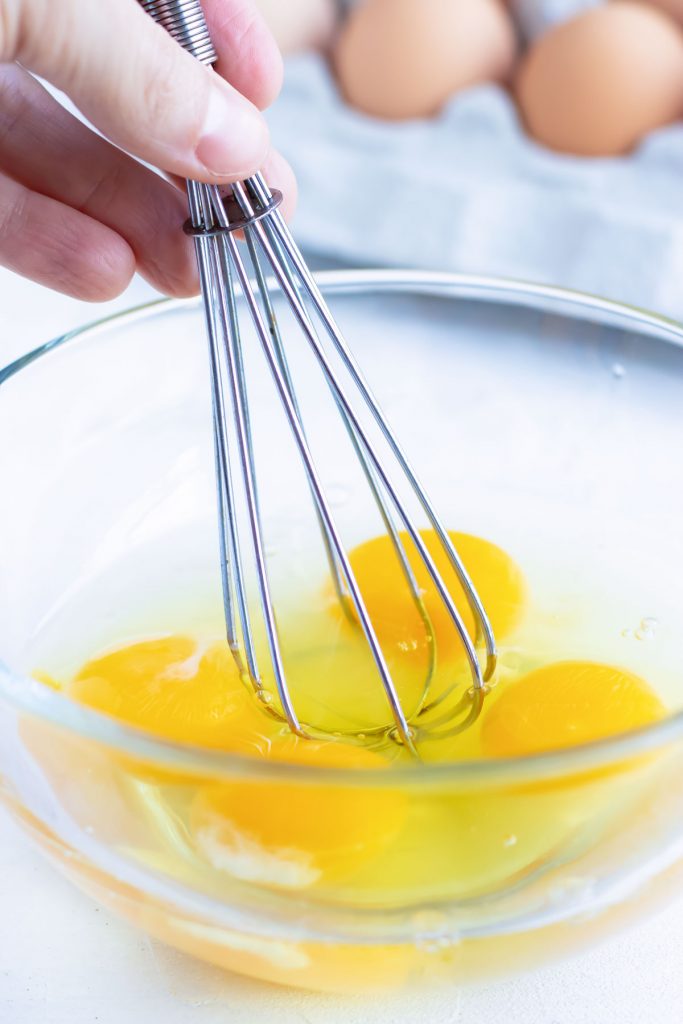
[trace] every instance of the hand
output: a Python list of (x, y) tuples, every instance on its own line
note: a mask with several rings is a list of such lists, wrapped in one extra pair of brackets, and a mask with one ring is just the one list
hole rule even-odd
[[(242, 179), (261, 167), (268, 179), (285, 193), (289, 206), (294, 202), (295, 184), (289, 167), (269, 146), (267, 127), (259, 110), (274, 100), (281, 85), (282, 61), (273, 39), (249, 0), (205, 0), (204, 8), (219, 58), (215, 73), (191, 57), (133, 0), (0, 0), (0, 263), (24, 276), (84, 300), (107, 300), (123, 291), (136, 270), (158, 289), (176, 296), (194, 294), (198, 288), (193, 247), (180, 228), (188, 213), (183, 190), (137, 162), (142, 159), (170, 175), (221, 183)], [(108, 142), (63, 109), (30, 72), (34, 72), (66, 93)]]

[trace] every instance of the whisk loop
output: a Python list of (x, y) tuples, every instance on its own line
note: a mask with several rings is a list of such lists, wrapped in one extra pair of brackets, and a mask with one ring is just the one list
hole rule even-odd
[[(348, 618), (363, 631), (385, 694), (396, 737), (411, 749), (424, 730), (431, 735), (456, 733), (469, 726), (478, 715), (496, 664), (495, 640), (485, 610), (445, 528), (373, 396), (279, 210), (282, 197), (258, 174), (232, 186), (226, 195), (216, 186), (187, 181), (190, 218), (184, 228), (195, 240), (209, 345), (220, 545), (220, 560), (227, 638), (240, 669), (272, 714), (281, 715), (264, 683), (257, 656), (254, 624), (247, 594), (245, 562), (247, 552), (255, 573), (270, 670), (275, 682), (282, 716), (293, 732), (306, 737), (312, 731), (298, 717), (286, 673), (265, 550), (240, 320), (245, 306), (265, 358), (306, 475), (337, 596)], [(266, 279), (266, 264), (317, 362), (336, 406), (396, 554), (428, 641), (429, 661), (420, 706), (410, 718), (406, 715), (373, 622), (354, 574), (310, 447), (271, 294), (274, 283)], [(455, 707), (442, 707), (442, 715), (428, 724), (428, 716), (443, 703), (454, 686), (429, 701), (429, 690), (436, 663), (433, 628), (401, 536), (406, 531), (462, 642), (472, 681)], [(144, 8), (171, 32), (179, 43), (209, 66), (217, 60), (198, 0), (140, 0)], [(419, 504), (459, 580), (476, 623), (477, 639), (485, 648), (484, 668), (462, 617), (393, 478), (397, 469)], [(353, 406), (360, 400), (384, 439), (395, 465), (392, 473)], [(347, 389), (327, 350), (329, 344), (352, 385)], [(248, 537), (244, 537), (237, 506), (246, 510)], [(243, 231), (246, 246), (239, 247), (236, 232)]]

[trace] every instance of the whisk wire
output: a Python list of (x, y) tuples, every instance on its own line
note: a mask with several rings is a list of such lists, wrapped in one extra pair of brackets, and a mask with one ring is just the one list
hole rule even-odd
[[(247, 229), (245, 233), (245, 239), (254, 271), (257, 286), (263, 309), (270, 331), (276, 356), (302, 430), (305, 432), (304, 424), (277, 320), (272, 303), (270, 294), (251, 230)], [(316, 514), (336, 595), (345, 614), (349, 617), (346, 588), (344, 579), (334, 551), (334, 547), (326, 526), (325, 521), (317, 502), (314, 490), (309, 483), (309, 488), (313, 497)]]
[[(258, 220), (253, 227), (283, 291), (320, 364), (323, 373), (350, 422), (361, 439), (375, 469), (436, 588), (462, 641), (476, 688), (483, 688), (484, 682), (476, 651), (461, 615), (436, 566), (422, 537), (371, 444), (365, 431), (351, 405), (314, 330), (310, 329), (307, 314), (296, 291), (291, 287), (261, 224)], [(413, 486), (414, 493), (424, 498), (425, 511), (430, 510), (430, 517), (447, 551), (454, 550), (445, 530), (439, 522), (397, 442), (393, 437), (386, 421), (363, 379), (321, 295), (319, 304), (316, 300), (315, 305), (347, 368), (352, 371), (353, 379), (374, 415), (385, 437)], [(470, 591), (475, 598), (473, 610), (481, 608), (482, 626), (490, 628), (482, 607), (461, 561), (455, 553), (454, 569), (459, 565), (462, 573), (461, 582), (468, 596)], [(278, 232), (285, 249), (297, 267), (304, 263), (287, 229)], [(237, 195), (244, 194), (244, 187), (237, 182), (234, 187)]]
[[(433, 506), (401, 446), (394, 435), (378, 403), (374, 397), (355, 358), (346, 343), (310, 271), (306, 265), (281, 215), (276, 212), (273, 217), (275, 228), (287, 254), (294, 264), (337, 351), (374, 418), (393, 454), (401, 467), (441, 543), (451, 565), (458, 577), (476, 621), (478, 634), (485, 641), (487, 660), (483, 680), (479, 679), (479, 684), (491, 678), (495, 670), (497, 657), (495, 639), (488, 617), (474, 586), (453, 544), (443, 523), (436, 513)], [(260, 195), (269, 191), (261, 175), (256, 175), (253, 180)], [(430, 570), (430, 574), (443, 599), (443, 591)], [(452, 603), (444, 598), (447, 607)]]
[[(239, 278), (243, 294), (303, 462), (319, 508), (343, 571), (358, 618), (381, 676), (396, 726), (404, 743), (412, 746), (412, 736), (379, 641), (368, 613), (323, 489), (318, 471), (275, 352), (273, 342), (253, 292), (248, 274), (234, 237), (228, 233), (224, 237)], [(237, 411), (236, 424), (239, 434), (248, 512), (250, 517), (261, 599), (269, 645), (273, 659), (278, 693), (289, 724), (297, 733), (303, 730), (294, 711), (286, 682), (263, 549), (255, 482), (246, 449), (251, 446), (251, 439), (245, 429), (241, 395), (238, 387), (233, 387), (233, 399)], [(213, 211), (220, 226), (227, 226), (227, 217), (222, 207)], [(238, 344), (238, 336), (231, 338), (232, 346)]]
[[(223, 382), (222, 360), (218, 346), (220, 331), (217, 324), (218, 310), (214, 303), (203, 302), (209, 347), (213, 426), (219, 524), (220, 564), (223, 600), (227, 637), (230, 648), (237, 661), (240, 672), (244, 670), (241, 661), (241, 647), (237, 632), (234, 595), (241, 592), (234, 587), (233, 573), (241, 573), (240, 555), (231, 496), (234, 492), (230, 475), (230, 456), (227, 436), (224, 427), (226, 421), (225, 398), (226, 392)], [(209, 240), (197, 234), (195, 241), (202, 293), (205, 297), (211, 293), (211, 253)], [(193, 182), (187, 182), (187, 189), (191, 220), (198, 229), (203, 222), (205, 211), (202, 201), (201, 186)]]
[[(454, 707), (445, 707), (429, 728), (445, 726), (438, 734), (447, 736), (469, 726), (477, 717), (496, 664), (495, 639), (484, 607), (448, 533), (381, 410), (278, 209), (281, 196), (271, 191), (260, 173), (233, 185), (227, 198), (216, 187), (189, 181), (190, 233), (194, 234), (209, 343), (222, 588), (227, 638), (238, 665), (271, 712), (280, 716), (260, 673), (242, 554), (240, 512), (246, 512), (251, 553), (272, 672), (284, 720), (295, 733), (310, 734), (309, 725), (300, 723), (287, 682), (266, 557), (237, 294), (239, 289), (264, 355), (306, 474), (336, 590), (345, 612), (361, 629), (377, 669), (398, 737), (414, 752), (414, 738), (427, 728), (425, 719), (460, 683), (456, 681), (425, 704), (436, 665), (436, 646), (432, 624), (400, 530), (405, 530), (462, 643), (472, 683)], [(422, 697), (407, 717), (328, 500), (310, 446), (263, 265), (268, 265), (318, 364), (359, 461), (425, 629), (430, 659)], [(208, 67), (217, 59), (199, 0), (140, 0), (144, 8), (184, 46)], [(397, 468), (432, 528), (450, 567), (456, 574), (477, 626), (474, 641), (425, 541), (393, 479)], [(361, 402), (390, 452), (392, 472), (387, 468), (354, 406)], [(254, 284), (234, 234), (243, 227)], [(483, 641), (486, 655), (483, 671), (476, 645)], [(340, 372), (351, 381), (350, 398)], [(235, 481), (241, 482), (239, 509)]]
[[(302, 733), (302, 728), (293, 705), (285, 677), (285, 671), (267, 564), (258, 489), (248, 396), (244, 374), (242, 342), (235, 302), (235, 295), (232, 277), (232, 266), (240, 273), (243, 269), (235, 241), (231, 234), (220, 235), (218, 243), (214, 248), (213, 279), (214, 291), (212, 298), (218, 305), (224, 330), (222, 334), (241, 479), (245, 494), (253, 559), (257, 576), (261, 610), (265, 625), (271, 663), (280, 703), (289, 726), (295, 733)], [(254, 636), (246, 596), (246, 587), (243, 579), (238, 581), (238, 593), (242, 595), (244, 611), (242, 626), (246, 642), (254, 652)], [(250, 679), (257, 693), (267, 699), (268, 694), (258, 670), (254, 653), (250, 663)], [(204, 223), (210, 224), (215, 214), (208, 189), (204, 188), (204, 195), (208, 199)]]
[[(277, 691), (286, 720), (294, 732), (306, 734), (294, 709), (286, 677), (265, 555), (240, 335), (231, 266), (236, 270), (240, 286), (303, 461), (316, 504), (348, 590), (356, 617), (365, 635), (382, 682), (400, 739), (412, 747), (413, 733), (404, 714), (392, 677), (329, 507), (307, 441), (291, 378), (283, 369), (284, 348), (279, 356), (274, 336), (262, 314), (218, 190), (196, 185), (202, 207), (202, 222), (207, 231), (206, 237), (196, 236), (204, 272), (200, 275), (207, 300), (214, 313), (207, 317), (213, 354), (218, 350), (218, 337), (223, 339), (242, 482), (244, 488), (259, 595)], [(447, 607), (461, 637), (477, 690), (484, 687), (477, 655), (462, 618), (444, 584), (420, 534), (378, 458), (325, 353), (291, 273), (286, 273), (260, 219), (247, 224), (247, 234), (254, 232), (316, 356), (356, 448), (369, 460), (369, 478), (382, 512), (385, 508), (378, 485), (382, 484)], [(235, 511), (223, 492), (231, 487), (227, 471), (219, 488), (222, 527), (228, 521), (230, 554), (235, 548), (232, 579), (226, 600), (229, 604), (236, 592), (251, 682), (261, 695), (265, 688), (257, 665), (243, 573), (240, 563)], [(226, 428), (227, 411), (222, 395), (221, 354), (212, 359), (212, 372), (216, 375), (218, 453), (229, 467), (230, 451)], [(419, 590), (391, 516), (387, 511), (385, 522), (414, 589)], [(247, 218), (254, 212), (249, 196), (240, 184), (233, 189)], [(269, 190), (264, 201), (270, 202)]]
[[(426, 694), (436, 669), (436, 651), (433, 628), (416, 579), (392, 516), (374, 472), (362, 444), (344, 410), (332, 392), (339, 413), (360, 464), (407, 583), (413, 601), (422, 620), (429, 653), (429, 660), (423, 689)], [(302, 427), (303, 423), (279, 329), (251, 230), (246, 230), (245, 235), (259, 291), (271, 330), (278, 358)], [(348, 590), (334, 554), (333, 547), (319, 509), (316, 509), (337, 597), (347, 617), (352, 621), (357, 621), (349, 607)], [(264, 219), (264, 228), (290, 285), (298, 295), (302, 308), (306, 312), (309, 330), (316, 330), (308, 311), (301, 286), (283, 254), (279, 241), (268, 219)], [(248, 219), (249, 209), (245, 204), (241, 211)], [(267, 192), (262, 196), (267, 202)]]
[[(433, 626), (414, 573), (397, 527), (361, 439), (356, 432), (343, 407), (330, 386), (330, 391), (385, 527), (410, 592), (411, 597), (423, 624), (428, 652), (428, 663), (424, 681), (423, 700), (436, 671), (437, 657)], [(259, 289), (268, 317), (279, 360), (303, 429), (303, 424), (285, 352), (269, 292), (259, 260), (251, 230), (247, 230), (245, 234)], [(310, 331), (315, 331), (315, 326), (307, 308), (305, 295), (295, 273), (291, 270), (269, 218), (264, 220), (263, 224), (274, 252), (291, 287), (297, 294)], [(324, 540), (337, 597), (348, 619), (353, 622), (357, 621), (350, 607), (348, 591), (322, 516), (316, 509)], [(243, 214), (249, 219), (250, 207), (238, 198)], [(269, 191), (266, 186), (262, 193), (263, 200), (267, 202)]]

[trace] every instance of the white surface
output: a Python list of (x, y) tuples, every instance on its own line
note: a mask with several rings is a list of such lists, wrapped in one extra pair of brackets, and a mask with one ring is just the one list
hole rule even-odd
[[(280, 990), (240, 979), (191, 960), (135, 932), (71, 888), (32, 849), (10, 821), (0, 811), (0, 1021), (15, 1024), (224, 1024), (381, 1024), (407, 1021), (443, 1024), (652, 1024), (679, 1019), (683, 994), (683, 977), (680, 966), (683, 943), (683, 899), (674, 902), (665, 912), (598, 949), (572, 961), (502, 984), (460, 992), (456, 990), (390, 1000), (341, 999)], [(0, 336), (0, 365), (65, 329), (100, 315), (103, 310), (53, 295), (0, 271), (0, 298), (4, 330)], [(126, 296), (111, 305), (120, 307), (144, 300), (150, 292), (138, 281)]]

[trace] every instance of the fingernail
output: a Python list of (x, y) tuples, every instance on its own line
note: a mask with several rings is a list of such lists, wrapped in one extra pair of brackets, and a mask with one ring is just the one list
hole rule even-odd
[(218, 177), (234, 178), (238, 176), (245, 176), (257, 170), (265, 158), (268, 150), (268, 131), (265, 121), (257, 109), (234, 93), (230, 93), (217, 84), (212, 90), (201, 137), (196, 147), (196, 157), (211, 175)]

